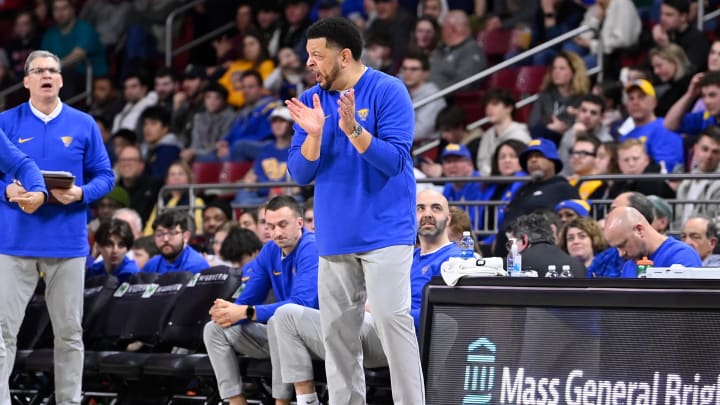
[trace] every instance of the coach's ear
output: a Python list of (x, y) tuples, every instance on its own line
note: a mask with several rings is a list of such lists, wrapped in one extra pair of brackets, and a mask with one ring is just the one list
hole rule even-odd
[(344, 48), (341, 52), (341, 60), (344, 68), (348, 62), (349, 63), (353, 61), (352, 51), (348, 48)]

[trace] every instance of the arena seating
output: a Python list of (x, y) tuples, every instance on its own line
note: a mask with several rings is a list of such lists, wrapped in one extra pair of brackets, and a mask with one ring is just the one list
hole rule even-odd
[[(219, 402), (214, 375), (202, 342), (203, 326), (210, 320), (208, 310), (216, 298), (234, 300), (241, 292), (241, 271), (218, 265), (193, 276), (190, 272), (177, 272), (160, 275), (153, 273), (136, 273), (128, 282), (118, 286), (118, 280), (112, 276), (98, 276), (87, 280), (85, 291), (85, 315), (83, 320), (85, 349), (84, 387), (87, 401), (105, 397), (118, 399), (119, 403), (135, 404), (142, 398), (145, 403), (176, 403), (180, 400), (213, 403)], [(28, 309), (19, 346), (23, 349), (19, 353), (12, 379), (14, 404), (40, 403), (52, 395), (53, 354), (51, 342), (42, 340), (51, 330), (43, 296), (44, 286), (41, 281)], [(242, 374), (250, 387), (248, 397), (262, 403), (271, 403), (270, 387), (271, 367), (269, 359), (257, 360), (239, 354)], [(389, 372), (385, 369), (368, 369), (366, 376), (369, 395), (387, 399), (389, 394)], [(320, 397), (326, 398), (324, 362), (316, 360), (314, 369)]]
[(477, 36), (477, 40), (482, 47), (486, 55), (487, 61), (490, 66), (502, 61), (507, 53), (510, 49), (511, 45), (512, 31), (505, 29), (496, 29), (498, 30), (486, 31), (480, 31)]
[(541, 85), (547, 70), (546, 66), (523, 66), (517, 71), (516, 80), (514, 86), (514, 91), (516, 95), (522, 98), (539, 93)]
[(218, 162), (193, 162), (192, 167), (193, 176), (196, 183), (201, 184), (217, 183), (219, 178), (220, 173), (222, 168), (222, 163)]

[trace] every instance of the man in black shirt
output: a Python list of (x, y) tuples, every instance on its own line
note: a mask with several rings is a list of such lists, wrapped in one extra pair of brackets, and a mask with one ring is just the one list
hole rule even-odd
[(499, 228), (493, 255), (503, 257), (507, 254), (505, 243), (507, 241), (506, 230), (509, 223), (520, 216), (527, 214), (539, 208), (546, 208), (553, 209), (559, 202), (569, 199), (579, 199), (578, 191), (569, 184), (566, 178), (557, 175), (563, 168), (562, 162), (559, 158), (555, 145), (552, 141), (544, 138), (534, 139), (528, 143), (528, 148), (520, 154), (519, 159), (522, 169), (530, 175), (533, 179), (518, 190), (506, 208), (503, 221)]

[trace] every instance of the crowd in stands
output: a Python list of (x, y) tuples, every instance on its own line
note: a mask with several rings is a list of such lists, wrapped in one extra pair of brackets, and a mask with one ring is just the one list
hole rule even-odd
[[(422, 286), (439, 271), (439, 263), (458, 254), (457, 244), (465, 231), (472, 230), (478, 255), (506, 257), (509, 238), (517, 244), (523, 267), (545, 278), (549, 265), (568, 266), (568, 274), (577, 278), (637, 277), (637, 261), (647, 257), (657, 266), (720, 266), (717, 230), (720, 225), (720, 181), (716, 178), (673, 180), (642, 178), (646, 175), (676, 173), (718, 175), (720, 166), (720, 46), (712, 20), (704, 31), (697, 29), (697, 4), (689, 0), (502, 0), (208, 0), (183, 15), (170, 34), (175, 45), (233, 21), (234, 28), (174, 58), (172, 68), (165, 67), (165, 17), (185, 0), (15, 0), (0, 3), (0, 21), (13, 33), (0, 39), (0, 89), (23, 80), (23, 62), (31, 50), (45, 48), (63, 58), (63, 100), (83, 92), (87, 67), (92, 69), (91, 103), (79, 106), (93, 115), (100, 129), (117, 179), (114, 189), (95, 204), (88, 222), (92, 253), (87, 259), (87, 277), (112, 273), (123, 283), (139, 272), (201, 271), (219, 264), (243, 269), (244, 291), (235, 303), (218, 299), (210, 309), (212, 320), (205, 328), (205, 343), (224, 398), (244, 394), (232, 343), (254, 358), (274, 357), (273, 374), (293, 366), (280, 362), (315, 348), (291, 346), (305, 338), (295, 324), (313, 325), (318, 306), (313, 187), (276, 187), (264, 184), (293, 181), (287, 169), (294, 122), (284, 102), (316, 84), (316, 76), (306, 69), (305, 31), (315, 19), (344, 15), (364, 32), (363, 64), (401, 79), (414, 103), (425, 99), (506, 59), (585, 24), (597, 29), (543, 51), (485, 79), (465, 84), (458, 92), (431, 100), (415, 110), (414, 147), (437, 146), (415, 157), (415, 177), (436, 179), (436, 183), (418, 183), (417, 220), (418, 249), (413, 264), (413, 315), (418, 328)], [(198, 193), (181, 187), (201, 182), (216, 183), (236, 182), (240, 191)], [(369, 329), (362, 339), (377, 367), (388, 362), (373, 343), (372, 316), (365, 315)], [(265, 341), (259, 350), (247, 336), (257, 326), (265, 333), (266, 326), (289, 341)], [(230, 165), (240, 170), (204, 176), (200, 168)], [(290, 388), (273, 379), (276, 398), (287, 398)], [(25, 94), (7, 94), (2, 101), (6, 108), (24, 99)], [(517, 107), (520, 98), (540, 93), (531, 106)], [(313, 375), (303, 363), (296, 386)], [(603, 67), (602, 81), (587, 72), (598, 66), (599, 57)], [(611, 181), (587, 178), (605, 174), (626, 176)], [(239, 326), (231, 340), (225, 332), (231, 324)], [(270, 292), (277, 302), (264, 301)]]
[[(293, 181), (286, 168), (294, 121), (282, 103), (315, 84), (315, 76), (306, 70), (305, 30), (313, 21), (330, 16), (346, 16), (361, 28), (365, 37), (363, 63), (402, 79), (415, 103), (500, 61), (585, 24), (597, 29), (531, 56), (506, 70), (515, 74), (528, 65), (538, 70), (532, 85), (504, 82), (500, 74), (465, 85), (459, 92), (435, 99), (415, 110), (415, 147), (440, 140), (438, 147), (416, 157), (417, 177), (476, 177), (477, 181), (454, 181), (418, 186), (437, 189), (454, 205), (467, 212), (472, 230), (493, 229), (479, 236), (483, 252), (504, 256), (507, 232), (520, 218), (539, 209), (552, 209), (564, 201), (582, 201), (569, 206), (582, 207), (596, 200), (611, 200), (630, 191), (662, 199), (682, 201), (656, 213), (666, 232), (697, 223), (700, 216), (715, 225), (720, 191), (718, 180), (643, 181), (642, 174), (687, 173), (716, 173), (720, 168), (720, 130), (715, 125), (720, 112), (720, 41), (715, 41), (714, 21), (697, 30), (697, 3), (687, 0), (659, 0), (649, 4), (624, 0), (525, 0), (521, 1), (447, 0), (271, 0), (267, 1), (209, 0), (181, 15), (171, 34), (175, 45), (233, 21), (233, 28), (173, 59), (173, 68), (164, 68), (165, 39), (164, 21), (170, 11), (183, 4), (182, 0), (145, 1), (141, 0), (16, 0), (0, 4), (0, 18), (9, 32), (0, 43), (0, 89), (23, 79), (23, 61), (31, 50), (45, 48), (62, 57), (65, 99), (83, 91), (86, 67), (92, 68), (92, 103), (80, 106), (92, 114), (101, 130), (118, 182), (114, 190), (95, 205), (89, 228), (96, 247), (89, 263), (125, 268), (113, 252), (122, 247), (141, 256), (169, 249), (157, 235), (172, 236), (177, 223), (160, 221), (166, 208), (201, 207), (188, 214), (195, 219), (179, 228), (185, 246), (195, 246), (208, 264), (229, 262), (220, 255), (220, 242), (230, 229), (219, 225), (237, 218), (240, 226), (254, 229), (263, 243), (263, 210), (252, 209), (278, 195), (289, 194), (312, 207), (312, 188), (245, 187), (232, 196), (196, 195), (180, 189), (159, 195), (161, 187), (195, 184), (198, 164), (244, 163), (244, 170), (231, 180), (246, 184)], [(608, 246), (597, 227), (581, 220), (576, 228), (593, 240), (593, 251)], [(112, 220), (114, 213), (133, 212), (129, 230)], [(588, 180), (583, 177), (604, 174), (626, 174), (628, 178), (614, 181)], [(539, 92), (539, 97), (530, 107), (515, 108), (518, 99)], [(532, 181), (493, 182), (493, 176), (529, 176)], [(577, 233), (565, 228), (557, 236), (562, 250), (564, 240), (578, 240)], [(603, 82), (588, 73), (601, 57)], [(7, 94), (5, 107), (22, 100), (23, 95)], [(605, 213), (581, 212), (583, 218), (602, 219)], [(467, 126), (480, 117), (488, 119), (483, 125)], [(587, 255), (577, 258), (589, 267)], [(465, 203), (490, 200), (490, 205)], [(142, 236), (156, 238), (150, 244)]]

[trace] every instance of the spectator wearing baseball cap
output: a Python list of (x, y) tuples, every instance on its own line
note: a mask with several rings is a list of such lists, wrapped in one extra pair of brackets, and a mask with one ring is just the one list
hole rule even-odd
[(530, 213), (536, 209), (554, 207), (563, 200), (580, 199), (577, 190), (568, 183), (567, 179), (557, 174), (563, 169), (563, 163), (559, 158), (554, 142), (544, 138), (530, 140), (527, 148), (520, 154), (519, 161), (522, 169), (531, 176), (531, 180), (518, 190), (505, 209), (505, 215), (498, 231), (495, 248), (492, 255), (503, 257), (507, 254), (505, 245), (507, 238), (505, 231), (506, 227), (515, 219), (522, 215)]
[(185, 80), (191, 80), (198, 79), (203, 80), (207, 79), (207, 75), (205, 67), (198, 65), (189, 64), (185, 68), (183, 72), (182, 79)]
[(192, 144), (194, 119), (200, 113), (205, 111), (204, 104), (204, 95), (203, 90), (207, 81), (206, 67), (198, 65), (187, 65), (181, 76), (180, 88), (176, 90), (175, 95), (173, 99), (174, 109), (171, 127), (180, 138)]
[(679, 135), (665, 128), (663, 124), (663, 118), (656, 117), (654, 111), (657, 104), (656, 92), (651, 83), (644, 79), (630, 81), (625, 90), (627, 97), (625, 106), (634, 124), (634, 128), (619, 139), (621, 143), (629, 139), (639, 139), (645, 144), (648, 155), (668, 172), (672, 172), (677, 165), (681, 170), (684, 164), (684, 151), (682, 139)]
[(111, 219), (115, 211), (121, 208), (125, 208), (129, 207), (130, 201), (129, 195), (126, 189), (119, 185), (115, 185), (113, 189), (94, 204), (96, 218), (95, 218), (87, 224), (89, 234), (92, 238), (102, 222)]
[(583, 217), (588, 217), (592, 208), (589, 203), (580, 199), (563, 200), (555, 206), (554, 210), (561, 219), (563, 223), (567, 223), (576, 218)]
[[(293, 132), (293, 120), (288, 109), (284, 106), (280, 106), (273, 109), (269, 117), (274, 138), (274, 142), (268, 144), (263, 147), (254, 163), (253, 168), (246, 173), (243, 181), (249, 184), (271, 182), (282, 182), (291, 181), (287, 168), (288, 153)], [(257, 205), (279, 194), (289, 194), (296, 195), (300, 193), (299, 187), (291, 188), (268, 188), (240, 190), (236, 195), (235, 202), (239, 204)]]
[[(442, 167), (442, 173), (444, 177), (477, 177), (479, 181), (468, 182), (451, 182), (445, 183), (443, 190), (443, 195), (447, 198), (448, 202), (471, 201), (482, 201), (486, 200), (485, 195), (479, 180), (480, 176), (479, 172), (474, 169), (472, 156), (468, 147), (462, 144), (454, 143), (449, 143), (441, 153)], [(475, 206), (459, 206), (459, 208), (465, 210), (470, 217), (474, 229), (481, 229), (483, 222), (483, 206), (477, 205)]]

